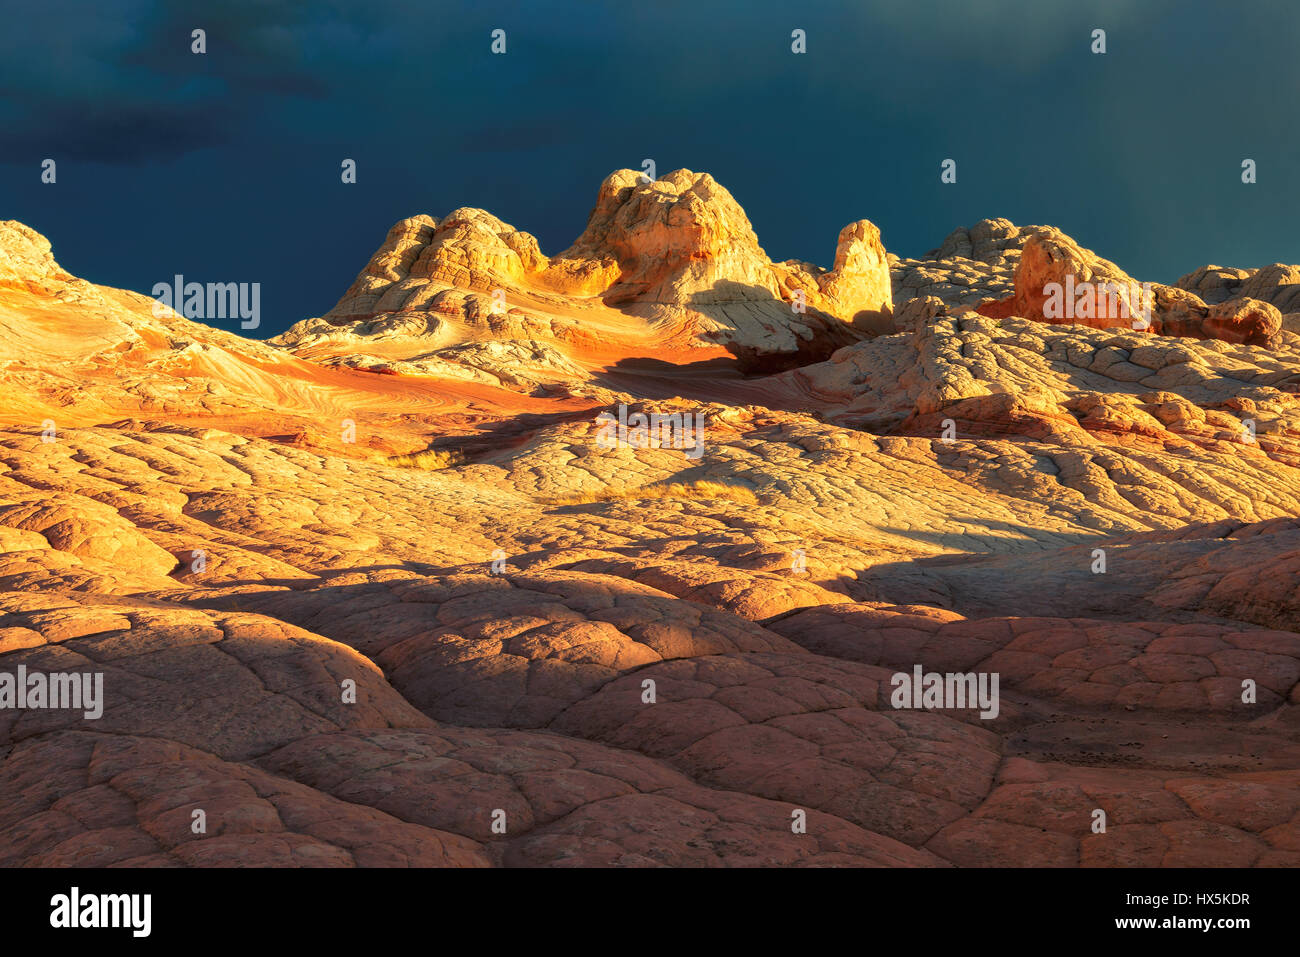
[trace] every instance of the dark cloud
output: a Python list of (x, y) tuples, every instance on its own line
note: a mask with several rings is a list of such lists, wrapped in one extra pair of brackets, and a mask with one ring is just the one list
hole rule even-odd
[[(396, 218), (468, 205), (484, 206), (559, 252), (579, 233), (604, 175), (653, 157), (660, 172), (685, 167), (712, 172), (742, 202), (769, 254), (830, 264), (839, 227), (862, 216), (877, 222), (891, 251), (914, 256), (938, 245), (950, 230), (990, 215), (1057, 225), (1142, 278), (1168, 281), (1206, 261), (1245, 266), (1300, 259), (1294, 231), (1300, 164), (1300, 128), (1286, 120), (1286, 106), (1300, 96), (1300, 58), (1294, 57), (1300, 7), (1284, 0), (1258, 0), (1247, 7), (1208, 0), (1089, 0), (1076, 4), (935, 0), (790, 4), (767, 0), (634, 4), (483, 2), (173, 2), (129, 0), (102, 6), (47, 0), (10, 19), (0, 42), (0, 217), (18, 218), (49, 235), (66, 267), (95, 281), (141, 289), (178, 271), (262, 281), (267, 334), (328, 309)], [(58, 185), (40, 185), (38, 163), (47, 156), (61, 160)], [(1260, 183), (1243, 187), (1237, 170), (1247, 155), (1259, 162)], [(1107, 29), (1109, 53), (1096, 57), (1087, 50), (1092, 28)], [(507, 30), (509, 54), (489, 54), (489, 32)], [(358, 161), (358, 185), (339, 184), (339, 162)], [(939, 184), (939, 163), (958, 160), (958, 185)], [(808, 54), (790, 53), (790, 30), (807, 30)], [(207, 30), (208, 54), (190, 54), (190, 32)]]

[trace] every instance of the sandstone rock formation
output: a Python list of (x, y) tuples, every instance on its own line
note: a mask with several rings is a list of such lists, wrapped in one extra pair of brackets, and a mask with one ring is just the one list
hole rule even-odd
[[(1267, 345), (1280, 328), (1300, 333), (1300, 267), (1277, 264), (1259, 269), (1233, 269), (1207, 265), (1179, 279), (1173, 286), (1152, 282), (1150, 298), (1142, 292), (1142, 282), (1079, 244), (1056, 228), (1044, 226), (1018, 227), (1004, 219), (992, 219), (953, 232), (941, 246), (920, 259), (889, 258), (896, 311), (902, 313), (913, 299), (937, 298), (950, 307), (970, 306), (993, 318), (1019, 317), (1099, 328), (1133, 328), (1145, 305), (1150, 307), (1148, 331), (1158, 334)], [(1084, 315), (1044, 316), (1049, 284), (1067, 284), (1111, 284), (1115, 292)]]
[[(870, 223), (846, 226), (831, 270), (767, 260), (733, 199), (708, 177), (682, 171), (647, 185), (625, 170), (606, 180), (584, 236), (559, 257), (480, 210), (401, 222), (334, 311), (267, 345), (154, 310), (150, 299), (67, 276), (37, 232), (11, 222), (0, 227), (0, 669), (104, 674), (104, 714), (0, 707), (0, 862), (7, 865), (576, 866), (1297, 866), (1300, 847), (1300, 336), (1271, 321), (1288, 303), (1283, 274), (1206, 268), (1165, 296), (1162, 323), (1194, 316), (1196, 335), (1054, 323), (1012, 311), (1020, 274), (1048, 268), (1054, 248), (1097, 276), (1122, 274), (1052, 229), (991, 221), (957, 232), (926, 260), (888, 260)], [(894, 707), (894, 676), (915, 669), (1000, 675), (1000, 709)], [(600, 414), (704, 416), (701, 455), (662, 443), (603, 443)], [(743, 377), (727, 356), (793, 363), (778, 374)], [(493, 315), (492, 289), (507, 288), (507, 311)]]
[(569, 249), (550, 259), (541, 252), (535, 238), (478, 209), (457, 209), (440, 221), (424, 214), (399, 222), (333, 310), (321, 318), (300, 323), (274, 341), (308, 357), (334, 356), (358, 366), (351, 353), (407, 360), (424, 353), (443, 359), (446, 347), (477, 341), (527, 338), (546, 341), (571, 360), (594, 368), (622, 357), (680, 355), (687, 361), (732, 353), (751, 367), (828, 355), (834, 348), (888, 327), (892, 304), (888, 266), (878, 229), (864, 219), (842, 229), (830, 271), (804, 262), (772, 263), (760, 246), (746, 215), (728, 191), (709, 176), (680, 169), (653, 181), (633, 170), (619, 170), (604, 180), (585, 230)]
[(1006, 298), (1012, 293), (1015, 271), (1023, 245), (1040, 227), (1017, 227), (1006, 219), (982, 220), (969, 229), (959, 229), (950, 234), (941, 246), (919, 259), (902, 258), (889, 254), (892, 292), (895, 304), (900, 307), (913, 298), (934, 297), (952, 305), (977, 305), (986, 301)]
[[(1149, 284), (1150, 292), (1116, 265), (1084, 249), (1059, 231), (1034, 235), (1024, 245), (1016, 272), (1014, 296), (999, 309), (984, 308), (986, 314), (1007, 314), (1056, 323), (1078, 324), (1102, 329), (1127, 328), (1167, 335), (1268, 345), (1281, 328), (1281, 315), (1272, 304), (1241, 296), (1209, 305), (1182, 287)], [(1074, 289), (1084, 290), (1076, 297)]]

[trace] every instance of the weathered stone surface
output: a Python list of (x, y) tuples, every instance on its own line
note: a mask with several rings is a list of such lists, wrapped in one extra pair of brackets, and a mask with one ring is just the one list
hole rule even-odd
[[(736, 199), (710, 176), (680, 169), (651, 182), (634, 170), (619, 170), (603, 181), (585, 231), (568, 250), (548, 259), (533, 238), (480, 209), (459, 209), (440, 220), (424, 215), (400, 221), (333, 310), (321, 318), (299, 323), (274, 341), (300, 354), (369, 369), (381, 359), (407, 374), (443, 372), (441, 365), (466, 363), (453, 347), (485, 340), (538, 340), (578, 367), (645, 353), (682, 355), (687, 361), (731, 354), (750, 365), (824, 355), (864, 334), (891, 330), (892, 298), (888, 265), (877, 227), (863, 219), (842, 229), (830, 271), (804, 262), (771, 263)], [(499, 376), (505, 368), (514, 376), (537, 364), (500, 361), (475, 367)], [(539, 382), (567, 381), (577, 378), (571, 369), (550, 369)]]
[(1205, 302), (1215, 304), (1237, 299), (1250, 298), (1267, 302), (1284, 314), (1300, 311), (1300, 266), (1279, 264), (1274, 264), (1256, 269), (1237, 269), (1209, 265), (1201, 267), (1179, 279), (1175, 285), (1198, 294)]
[[(650, 184), (625, 170), (607, 179), (582, 238), (552, 259), (527, 235), (476, 209), (400, 222), (334, 311), (270, 346), (153, 310), (150, 299), (68, 277), (38, 234), (15, 223), (0, 227), (0, 669), (103, 674), (104, 711), (0, 708), (0, 863), (8, 865), (573, 866), (1296, 866), (1300, 859), (1300, 340), (1280, 318), (1289, 272), (1206, 269), (1158, 292), (1159, 326), (1151, 331), (1044, 322), (1013, 307), (1016, 274), (1059, 275), (1061, 264), (1122, 276), (1056, 230), (992, 220), (958, 231), (922, 261), (889, 258), (866, 220), (844, 228), (831, 269), (769, 261), (734, 199), (708, 176), (679, 171)], [(969, 707), (894, 708), (895, 675), (924, 671), (998, 675), (998, 716)], [(599, 413), (703, 415), (701, 450), (602, 443)], [(763, 377), (738, 373), (775, 357), (798, 367)]]

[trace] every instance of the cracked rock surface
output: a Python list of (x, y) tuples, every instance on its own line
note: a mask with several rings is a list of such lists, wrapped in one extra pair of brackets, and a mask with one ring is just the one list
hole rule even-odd
[[(0, 224), (0, 831), (0, 864), (8, 866), (1300, 866), (1300, 336), (1294, 328), (1298, 267), (1201, 267), (1161, 301), (1195, 326), (1142, 329), (1044, 321), (1024, 299), (1024, 264), (1052, 242), (1076, 256), (1060, 231), (990, 220), (956, 232), (923, 260), (888, 258), (870, 222), (845, 227), (831, 269), (767, 260), (734, 198), (706, 175), (679, 171), (651, 184), (624, 170), (605, 180), (585, 232), (568, 252), (548, 259), (529, 236), (477, 209), (402, 221), (333, 311), (267, 344), (154, 310), (146, 297), (77, 280), (58, 267), (43, 236), (17, 223)], [(2, 682), (19, 674), (102, 676), (102, 698), (73, 707), (18, 707)], [(601, 416), (702, 416), (702, 444), (603, 442)], [(971, 700), (899, 706), (897, 687), (915, 673), (996, 678), (996, 708)], [(492, 312), (493, 289), (509, 288), (505, 313)]]

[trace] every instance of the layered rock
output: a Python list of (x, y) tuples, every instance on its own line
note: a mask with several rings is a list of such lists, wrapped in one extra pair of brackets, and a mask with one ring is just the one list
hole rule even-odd
[(345, 349), (397, 359), (485, 338), (547, 339), (572, 360), (592, 365), (614, 358), (674, 350), (689, 359), (732, 353), (750, 367), (819, 358), (866, 333), (888, 330), (892, 306), (888, 267), (878, 229), (864, 219), (842, 230), (831, 270), (800, 262), (771, 263), (740, 206), (711, 176), (680, 169), (652, 182), (632, 170), (619, 170), (604, 180), (584, 232), (567, 251), (548, 259), (533, 238), (479, 209), (458, 209), (440, 221), (423, 215), (399, 222), (334, 309), (320, 319), (298, 324), (274, 341), (301, 354), (342, 356)]
[(976, 305), (991, 300), (1001, 300), (1010, 297), (1014, 290), (1014, 280), (1023, 247), (1031, 237), (1052, 230), (1042, 226), (1016, 226), (1007, 219), (985, 219), (969, 228), (954, 230), (938, 248), (917, 259), (890, 257), (892, 288), (895, 303), (900, 306), (912, 298), (936, 297), (951, 305)]
[(1035, 235), (1024, 246), (1016, 274), (1014, 295), (1009, 302), (981, 310), (988, 314), (1007, 314), (1056, 323), (1079, 324), (1101, 329), (1129, 328), (1161, 334), (1267, 346), (1282, 327), (1281, 314), (1269, 303), (1243, 297), (1209, 305), (1183, 287), (1139, 283), (1113, 263), (1099, 257), (1059, 232)]
[(42, 235), (24, 224), (11, 220), (0, 222), (0, 282), (7, 285), (40, 287), (51, 282), (66, 281), (73, 278), (59, 267), (52, 254), (50, 242)]
[(1019, 317), (1100, 328), (1136, 328), (1160, 334), (1267, 345), (1281, 328), (1300, 333), (1300, 268), (1277, 264), (1261, 269), (1234, 269), (1207, 265), (1183, 277), (1172, 286), (1159, 283), (1144, 284), (1113, 263), (1084, 248), (1060, 230), (1045, 226), (1018, 227), (1004, 219), (990, 219), (951, 233), (941, 246), (920, 259), (889, 257), (896, 310), (902, 311), (912, 299), (937, 298), (949, 308), (971, 306), (993, 318)]
[[(616, 175), (593, 216), (587, 253), (545, 260), (521, 234), (473, 212), (403, 224), (359, 279), (343, 315), (301, 327), (300, 356), (151, 311), (149, 299), (67, 278), (34, 232), (1, 230), (0, 322), (7, 334), (0, 384), (0, 668), (103, 672), (104, 714), (0, 708), (0, 863), (12, 866), (988, 866), (1296, 866), (1300, 776), (1300, 338), (1282, 328), (1263, 346), (1236, 340), (1270, 314), (1239, 296), (1202, 304), (1218, 338), (1190, 338), (984, 314), (950, 296), (908, 297), (892, 333), (863, 338), (825, 304), (874, 303), (884, 258), (869, 225), (845, 228), (833, 270), (764, 262), (713, 183), (685, 174), (651, 186)], [(797, 288), (814, 316), (855, 333), (831, 358), (774, 376), (742, 379), (732, 365), (674, 365), (689, 354), (655, 332), (652, 294), (692, 299), (716, 290), (726, 275), (746, 275), (771, 298), (675, 305), (701, 322), (744, 305), (784, 321)], [(999, 675), (998, 709), (894, 707), (894, 678), (915, 668)], [(929, 268), (982, 278), (1049, 235), (1004, 226), (964, 230)], [(600, 413), (703, 417), (699, 456), (667, 443), (604, 443)], [(645, 367), (593, 374), (593, 333), (626, 328), (643, 308)], [(534, 306), (494, 315), (481, 287), (503, 280), (527, 284)], [(626, 304), (563, 314), (559, 305), (612, 293)], [(723, 263), (691, 258), (725, 238), (737, 248)], [(589, 258), (621, 230), (635, 234), (620, 254)], [(207, 812), (206, 834), (190, 829), (194, 809)]]
[[(1144, 311), (1153, 305), (1142, 297), (1140, 285), (1113, 263), (1085, 250), (1062, 232), (1033, 235), (1023, 247), (1015, 278), (1015, 292), (1008, 311), (1013, 315), (1056, 323), (1074, 323), (1103, 329), (1144, 323)], [(1085, 310), (1076, 310), (1075, 287), (1092, 290), (1091, 308)], [(1078, 301), (1087, 305), (1089, 298), (1081, 295)], [(1099, 300), (1095, 293), (1098, 287), (1104, 290)]]
[(1280, 326), (1289, 332), (1300, 334), (1300, 266), (1274, 264), (1257, 269), (1231, 269), (1211, 265), (1202, 267), (1178, 280), (1176, 285), (1200, 294), (1208, 304), (1221, 304), (1240, 303), (1246, 300), (1257, 300), (1278, 309)]
[(1234, 299), (1247, 298), (1266, 302), (1274, 306), (1283, 314), (1300, 312), (1300, 266), (1279, 264), (1274, 264), (1256, 269), (1235, 269), (1211, 265), (1203, 266), (1177, 280), (1176, 286), (1198, 294), (1205, 302), (1215, 304)]

